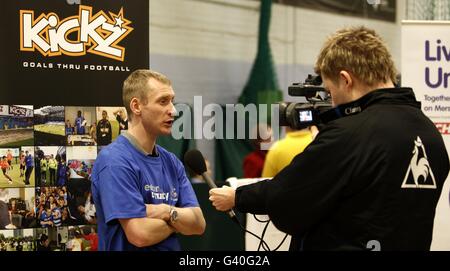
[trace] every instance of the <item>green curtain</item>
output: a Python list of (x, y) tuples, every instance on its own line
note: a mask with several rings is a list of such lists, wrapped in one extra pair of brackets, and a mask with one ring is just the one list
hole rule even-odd
[[(245, 105), (250, 104), (265, 104), (269, 105), (282, 100), (282, 93), (279, 89), (278, 83), (271, 52), (269, 40), (269, 32), (272, 0), (261, 0), (258, 43), (257, 55), (248, 80), (239, 98), (238, 102)], [(224, 181), (227, 177), (243, 177), (242, 166), (243, 158), (252, 151), (252, 147), (247, 140), (240, 140), (218, 139), (215, 143), (215, 174), (216, 180)], [(270, 109), (267, 116), (258, 116), (258, 120), (270, 120)], [(250, 134), (248, 130), (254, 128), (246, 126), (246, 135)], [(246, 118), (248, 124), (248, 116), (237, 116), (241, 118)]]
[(239, 98), (239, 103), (246, 105), (250, 103), (257, 104), (269, 104), (280, 101), (282, 98), (282, 93), (279, 89), (271, 52), (269, 40), (269, 31), (270, 25), (272, 0), (261, 0), (259, 30), (257, 55), (248, 80)]

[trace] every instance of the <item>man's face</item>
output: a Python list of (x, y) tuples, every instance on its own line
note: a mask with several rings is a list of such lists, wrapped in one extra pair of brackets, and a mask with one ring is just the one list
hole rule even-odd
[(325, 89), (331, 94), (332, 102), (332, 106), (335, 107), (339, 105), (347, 103), (351, 101), (351, 97), (350, 92), (345, 83), (345, 79), (340, 76), (337, 80), (336, 82), (330, 79), (323, 75), (321, 75)]
[(175, 94), (171, 86), (165, 85), (152, 78), (148, 81), (153, 90), (149, 90), (147, 93), (147, 103), (145, 104), (141, 103), (142, 113), (142, 120), (144, 127), (148, 133), (156, 136), (163, 135), (170, 135), (172, 126), (176, 112), (173, 102)]
[(102, 113), (102, 119), (105, 120), (107, 119), (107, 113), (108, 112), (104, 111)]

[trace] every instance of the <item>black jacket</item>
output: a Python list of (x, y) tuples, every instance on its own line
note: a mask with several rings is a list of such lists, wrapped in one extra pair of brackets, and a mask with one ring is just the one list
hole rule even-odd
[(369, 247), (368, 242), (372, 240), (379, 242), (382, 250), (429, 250), (431, 242), (435, 209), (445, 180), (449, 171), (449, 158), (442, 138), (435, 126), (422, 112), (411, 88), (377, 89), (354, 102), (337, 107), (337, 111), (350, 114), (333, 120), (326, 124), (314, 141), (272, 180), (238, 188), (236, 192), (236, 207), (239, 211), (261, 214), (268, 214), (277, 228), (292, 235), (291, 250), (360, 250)]

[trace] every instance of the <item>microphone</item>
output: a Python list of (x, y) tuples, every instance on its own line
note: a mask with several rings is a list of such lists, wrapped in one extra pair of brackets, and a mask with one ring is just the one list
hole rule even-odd
[[(199, 150), (194, 149), (186, 152), (184, 156), (184, 161), (187, 166), (193, 171), (197, 174), (202, 176), (205, 181), (210, 188), (217, 188), (217, 185), (215, 183), (206, 172), (207, 171), (206, 164), (204, 158), (202, 154)], [(233, 210), (232, 209), (228, 211), (228, 215), (234, 220), (236, 220), (236, 216)]]

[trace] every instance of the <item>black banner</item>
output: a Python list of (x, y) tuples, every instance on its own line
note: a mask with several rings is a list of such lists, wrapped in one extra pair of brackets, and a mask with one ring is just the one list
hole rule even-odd
[(345, 15), (356, 16), (365, 18), (374, 19), (392, 22), (396, 22), (396, 0), (346, 0), (301, 0), (303, 1), (295, 0), (273, 0), (273, 3), (276, 3), (306, 8), (322, 11)]
[(82, 0), (80, 5), (74, 3), (78, 1), (56, 0), (23, 0), (19, 1), (7, 0), (2, 3), (2, 11), (0, 33), (2, 40), (0, 47), (2, 56), (0, 60), (0, 104), (28, 104), (36, 106), (52, 104), (95, 106), (100, 105), (122, 105), (121, 91), (123, 81), (130, 72), (138, 68), (148, 68), (149, 64), (149, 1), (103, 0)]

